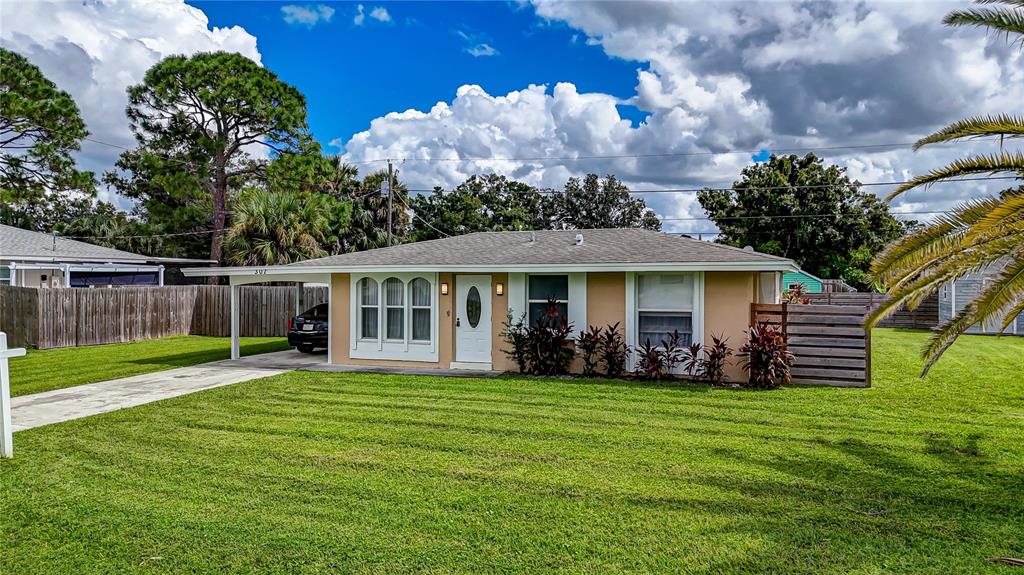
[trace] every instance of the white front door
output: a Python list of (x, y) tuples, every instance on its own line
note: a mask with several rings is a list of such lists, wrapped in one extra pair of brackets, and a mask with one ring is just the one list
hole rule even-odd
[(491, 363), (491, 279), (488, 275), (457, 275), (456, 280), (456, 361), (471, 363)]

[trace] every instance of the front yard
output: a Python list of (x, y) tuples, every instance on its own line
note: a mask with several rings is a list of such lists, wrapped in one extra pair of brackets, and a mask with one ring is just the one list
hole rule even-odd
[(0, 462), (0, 569), (2, 573), (195, 572), (252, 573), (455, 572), (890, 573), (1012, 573), (1014, 569), (986, 561), (992, 557), (1024, 555), (1024, 338), (963, 337), (924, 381), (917, 379), (921, 333), (875, 330), (874, 389), (791, 388), (761, 393), (698, 386), (517, 378), (471, 379), (297, 372), (16, 434), (16, 460)]
[[(230, 358), (230, 339), (221, 337), (191, 336), (179, 336), (122, 344), (113, 344), (44, 350), (29, 349), (26, 356), (10, 360), (11, 394), (17, 396), (157, 371), (226, 359)], [(241, 339), (240, 349), (243, 356), (290, 349), (285, 338), (247, 337)]]

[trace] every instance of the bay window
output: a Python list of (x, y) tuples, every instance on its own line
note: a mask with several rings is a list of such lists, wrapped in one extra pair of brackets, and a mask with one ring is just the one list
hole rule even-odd
[(350, 357), (362, 359), (396, 359), (414, 361), (437, 361), (438, 311), (434, 292), (438, 285), (438, 276), (413, 273), (388, 273), (380, 274), (351, 275), (350, 320)]

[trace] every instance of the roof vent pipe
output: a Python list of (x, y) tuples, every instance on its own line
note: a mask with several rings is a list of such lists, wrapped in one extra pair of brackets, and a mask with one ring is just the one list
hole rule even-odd
[(584, 238), (582, 233), (578, 233), (575, 237), (575, 244), (578, 245), (582, 245), (584, 242)]

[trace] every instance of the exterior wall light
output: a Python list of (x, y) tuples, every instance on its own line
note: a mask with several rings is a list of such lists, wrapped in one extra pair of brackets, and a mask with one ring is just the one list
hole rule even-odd
[(447, 296), (449, 293), (449, 284), (446, 282), (442, 282), (441, 285), (441, 295)]
[(499, 296), (503, 296), (504, 294), (504, 284), (502, 283), (497, 283), (496, 286), (496, 295)]

